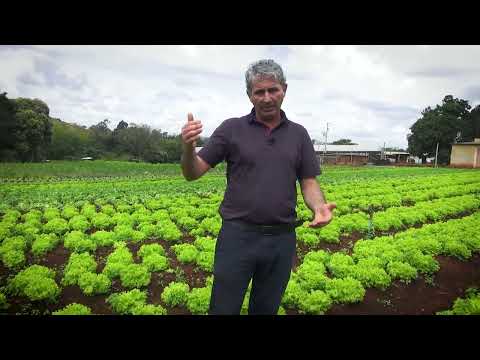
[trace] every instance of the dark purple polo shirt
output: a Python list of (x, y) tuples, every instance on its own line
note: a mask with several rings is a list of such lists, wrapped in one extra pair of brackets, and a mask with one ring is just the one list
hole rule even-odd
[(227, 164), (227, 187), (219, 211), (224, 220), (240, 219), (258, 224), (268, 224), (293, 223), (297, 217), (295, 211), (297, 196), (296, 181), (305, 178), (312, 178), (321, 174), (320, 167), (310, 138), (305, 128), (301, 125), (288, 120), (285, 113), (281, 110), (281, 123), (270, 132), (266, 126), (256, 120), (254, 108), (251, 113), (243, 117), (227, 119), (214, 131), (206, 145), (197, 154), (212, 167), (225, 160)]

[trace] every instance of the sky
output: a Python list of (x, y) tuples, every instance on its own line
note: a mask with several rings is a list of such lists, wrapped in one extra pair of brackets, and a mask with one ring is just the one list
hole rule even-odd
[(423, 109), (440, 104), (445, 95), (449, 94), (469, 101), (473, 108), (480, 103), (480, 46), (404, 45), (316, 45), (254, 46), (174, 45), (123, 46), (111, 45), (34, 45), (0, 45), (0, 92), (7, 92), (8, 98), (24, 97), (41, 99), (49, 105), (50, 116), (89, 127), (107, 118), (113, 130), (122, 119), (128, 123), (143, 124), (171, 134), (179, 134), (189, 111), (203, 123), (203, 136), (208, 136), (227, 118), (242, 116), (250, 112), (252, 106), (246, 94), (244, 74), (250, 63), (260, 59), (273, 59), (282, 66), (289, 86), (282, 107), (289, 119), (304, 126), (312, 139), (322, 142), (328, 122), (328, 142), (343, 138), (368, 146), (406, 147), (409, 128), (420, 116)]

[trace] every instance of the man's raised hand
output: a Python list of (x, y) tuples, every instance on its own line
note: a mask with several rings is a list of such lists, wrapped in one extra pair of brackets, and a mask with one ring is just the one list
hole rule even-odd
[(202, 125), (200, 120), (194, 120), (192, 113), (188, 113), (188, 117), (187, 122), (182, 128), (182, 141), (184, 145), (192, 148), (193, 150), (196, 146), (196, 140), (200, 139), (200, 134), (202, 131)]

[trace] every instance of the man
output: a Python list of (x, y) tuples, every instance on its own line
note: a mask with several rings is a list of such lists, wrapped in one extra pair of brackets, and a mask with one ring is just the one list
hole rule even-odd
[(183, 150), (182, 169), (184, 177), (189, 181), (196, 180), (223, 160), (227, 161), (227, 188), (219, 210), (223, 221), (217, 240), (214, 263), (214, 277), (209, 314), (239, 314), (248, 285), (252, 281), (248, 314), (276, 314), (289, 279), (296, 248), (295, 223), (296, 217), (295, 209), (297, 200), (296, 181), (300, 182), (302, 193), (306, 204), (315, 215), (309, 226), (316, 228), (330, 223), (335, 204), (326, 203), (316, 179), (320, 169), (310, 137), (304, 127), (289, 120), (281, 108), (288, 86), (281, 67), (272, 60), (261, 60), (251, 64), (246, 73), (247, 94), (254, 107), (249, 115), (238, 118), (227, 119), (214, 131), (207, 144), (196, 155), (195, 146), (202, 130), (202, 124), (189, 113), (187, 122), (182, 129)]

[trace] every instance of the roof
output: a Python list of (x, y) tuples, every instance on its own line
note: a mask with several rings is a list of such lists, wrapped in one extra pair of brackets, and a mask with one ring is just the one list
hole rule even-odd
[(452, 146), (459, 145), (475, 145), (480, 146), (480, 142), (465, 142), (461, 143), (456, 143), (452, 144)]
[(480, 138), (474, 138), (474, 141), (472, 142), (465, 142), (455, 143), (451, 145), (480, 145)]
[[(326, 151), (329, 152), (381, 152), (381, 146), (354, 145), (328, 145), (327, 143), (326, 147)], [(316, 152), (323, 152), (325, 149), (325, 145), (321, 144), (316, 144), (315, 143), (314, 148)]]
[(410, 153), (409, 152), (395, 151), (385, 151), (384, 154), (387, 155), (410, 155)]
[[(326, 151), (329, 152), (364, 152), (362, 153), (369, 152), (380, 152), (382, 151), (380, 146), (376, 146), (354, 145), (326, 145)], [(325, 146), (323, 145), (314, 145), (315, 152), (324, 152)], [(385, 152), (388, 154), (404, 154), (408, 155), (410, 153), (398, 152)], [(195, 150), (198, 153), (202, 147), (196, 147)]]

